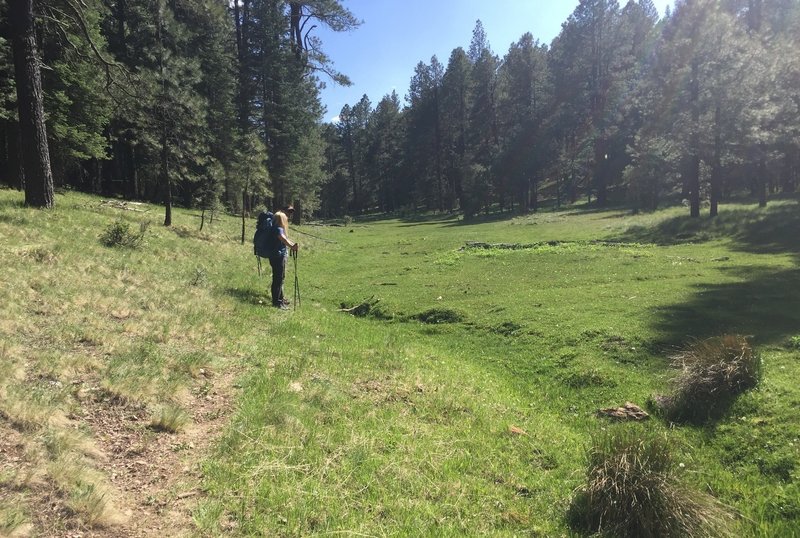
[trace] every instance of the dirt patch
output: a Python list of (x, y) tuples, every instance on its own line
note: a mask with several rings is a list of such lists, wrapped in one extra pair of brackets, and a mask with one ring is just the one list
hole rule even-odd
[(149, 415), (142, 408), (121, 402), (90, 399), (86, 407), (86, 421), (92, 428), (99, 447), (108, 458), (101, 466), (105, 474), (121, 495), (127, 520), (122, 526), (96, 536), (119, 536), (122, 530), (125, 536), (135, 537), (192, 535), (194, 530), (190, 512), (200, 494), (196, 487), (201, 476), (199, 466), (211, 443), (221, 430), (230, 411), (230, 389), (233, 383), (232, 375), (228, 374), (209, 379), (201, 377), (183, 404), (190, 412), (192, 422), (185, 430), (177, 433), (156, 432), (149, 427)]
[(357, 398), (364, 398), (375, 403), (388, 403), (399, 402), (408, 404), (412, 402), (414, 395), (425, 393), (427, 389), (420, 383), (410, 386), (397, 382), (389, 377), (383, 379), (373, 379), (358, 381), (353, 384), (351, 392), (352, 397)]
[[(69, 416), (65, 428), (88, 433), (88, 447), (83, 447), (92, 474), (98, 476), (102, 485), (102, 501), (108, 505), (103, 520), (89, 526), (85, 515), (74, 511), (74, 492), (65, 492), (43, 473), (41, 478), (14, 479), (20, 486), (8, 494), (24, 497), (31, 534), (38, 536), (56, 536), (109, 538), (113, 537), (192, 536), (196, 534), (191, 513), (199, 497), (200, 464), (224, 426), (231, 410), (231, 393), (236, 373), (228, 372), (215, 376), (203, 369), (179, 404), (190, 412), (191, 424), (178, 433), (157, 432), (150, 428), (151, 410), (142, 404), (128, 401), (99, 388), (96, 379), (81, 379), (74, 388), (78, 406)], [(0, 424), (0, 473), (4, 476), (37, 476), (24, 436), (12, 428), (10, 423), (3, 420)], [(0, 503), (4, 500), (8, 484), (4, 482), (0, 488)]]

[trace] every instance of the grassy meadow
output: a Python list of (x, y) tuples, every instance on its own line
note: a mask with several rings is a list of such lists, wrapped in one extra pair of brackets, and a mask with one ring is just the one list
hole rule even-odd
[[(594, 436), (617, 427), (660, 433), (672, 439), (686, 482), (718, 498), (736, 515), (731, 532), (738, 536), (800, 538), (800, 206), (796, 199), (774, 200), (764, 210), (750, 204), (725, 205), (717, 219), (689, 219), (685, 207), (639, 215), (579, 208), (466, 222), (445, 215), (304, 225), (289, 231), (302, 244), (296, 267), (302, 304), (289, 312), (269, 308), (269, 276), (258, 277), (250, 242), (254, 220), (249, 220), (246, 244), (240, 244), (241, 221), (223, 215), (200, 231), (197, 211), (175, 211), (173, 228), (162, 227), (163, 208), (144, 205), (131, 212), (101, 203), (99, 198), (72, 193), (57, 196), (55, 211), (43, 212), (22, 207), (22, 193), (0, 189), (0, 534), (59, 536), (77, 529), (92, 536), (145, 536), (159, 528), (162, 535), (209, 536), (580, 536), (566, 518), (575, 490), (586, 482), (586, 454)], [(747, 334), (763, 360), (765, 374), (758, 389), (742, 394), (722, 418), (701, 426), (671, 425), (656, 417), (642, 423), (613, 423), (595, 414), (598, 409), (632, 402), (644, 407), (652, 396), (670, 391), (669, 355), (690, 341), (725, 333)], [(150, 222), (139, 248), (105, 247), (99, 238), (118, 221), (138, 231), (141, 222)], [(464, 248), (470, 242), (521, 244), (523, 249)], [(129, 468), (140, 460), (163, 463), (149, 475)], [(294, 263), (289, 260), (285, 295), (293, 297)], [(366, 303), (372, 307), (357, 317), (341, 310)]]

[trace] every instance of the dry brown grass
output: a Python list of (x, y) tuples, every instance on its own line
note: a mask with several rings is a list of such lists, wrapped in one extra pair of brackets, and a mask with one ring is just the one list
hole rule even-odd
[(733, 517), (716, 499), (687, 485), (677, 471), (679, 467), (673, 459), (673, 447), (665, 435), (625, 428), (613, 430), (596, 438), (588, 456), (587, 484), (578, 491), (571, 508), (570, 518), (575, 526), (607, 536), (638, 538), (693, 537), (720, 537), (729, 535), (728, 526)]
[(670, 359), (673, 367), (679, 372), (672, 383), (673, 389), (672, 394), (656, 398), (666, 417), (674, 421), (682, 421), (700, 423), (719, 418), (725, 413), (738, 395), (748, 390), (756, 387), (762, 376), (762, 361), (745, 337), (738, 335), (729, 334), (698, 341), (674, 354)]

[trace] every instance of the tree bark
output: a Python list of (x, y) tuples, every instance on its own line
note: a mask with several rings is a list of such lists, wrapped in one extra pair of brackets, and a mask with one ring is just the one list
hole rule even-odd
[(690, 93), (690, 104), (692, 117), (688, 167), (687, 172), (687, 185), (690, 204), (690, 216), (696, 218), (700, 216), (700, 160), (699, 135), (700, 123), (699, 119), (700, 115), (699, 104), (699, 75), (698, 60), (693, 60), (691, 68)]
[(15, 78), (22, 150), (22, 165), (25, 172), (25, 204), (33, 207), (50, 208), (54, 207), (54, 191), (48, 144), (45, 125), (41, 79), (34, 28), (33, 4), (32, 0), (8, 0), (8, 7), (15, 72)]
[(161, 145), (161, 176), (165, 191), (165, 215), (164, 226), (171, 226), (172, 222), (172, 197), (171, 180), (168, 165), (168, 145), (166, 127), (163, 127)]
[(767, 179), (766, 150), (762, 143), (760, 149), (760, 154), (758, 166), (757, 181), (759, 207), (767, 207)]
[(721, 122), (721, 107), (718, 102), (715, 109), (714, 142), (714, 150), (711, 175), (710, 210), (710, 216), (714, 217), (718, 215), (718, 205), (721, 192), (722, 168), (721, 161), (722, 145), (720, 120)]

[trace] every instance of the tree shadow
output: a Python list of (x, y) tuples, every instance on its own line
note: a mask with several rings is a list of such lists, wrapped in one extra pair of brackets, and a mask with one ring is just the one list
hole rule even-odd
[(461, 218), (457, 220), (454, 220), (444, 225), (444, 227), (454, 227), (469, 226), (513, 220), (515, 218), (526, 215), (522, 213), (508, 211), (510, 212), (494, 212), (487, 214), (483, 214), (475, 216), (469, 219)]
[(437, 214), (423, 214), (401, 217), (399, 220), (404, 224), (400, 224), (400, 227), (406, 227), (426, 225), (439, 225), (451, 221), (456, 221), (459, 217), (459, 213), (441, 213)]
[(686, 302), (656, 309), (654, 327), (670, 345), (682, 345), (692, 338), (705, 338), (726, 333), (733, 333), (752, 336), (755, 344), (783, 344), (788, 337), (800, 334), (800, 269), (789, 269), (764, 266), (723, 269), (736, 277), (746, 279), (741, 282), (713, 284), (697, 284), (694, 296)]
[(618, 239), (628, 242), (653, 243), (660, 245), (671, 245), (702, 242), (726, 238), (732, 240), (734, 248), (746, 252), (762, 254), (774, 254), (787, 253), (800, 256), (800, 204), (795, 200), (777, 204), (773, 204), (765, 208), (739, 209), (723, 209), (717, 217), (692, 218), (687, 215), (670, 218), (654, 226), (632, 227)]

